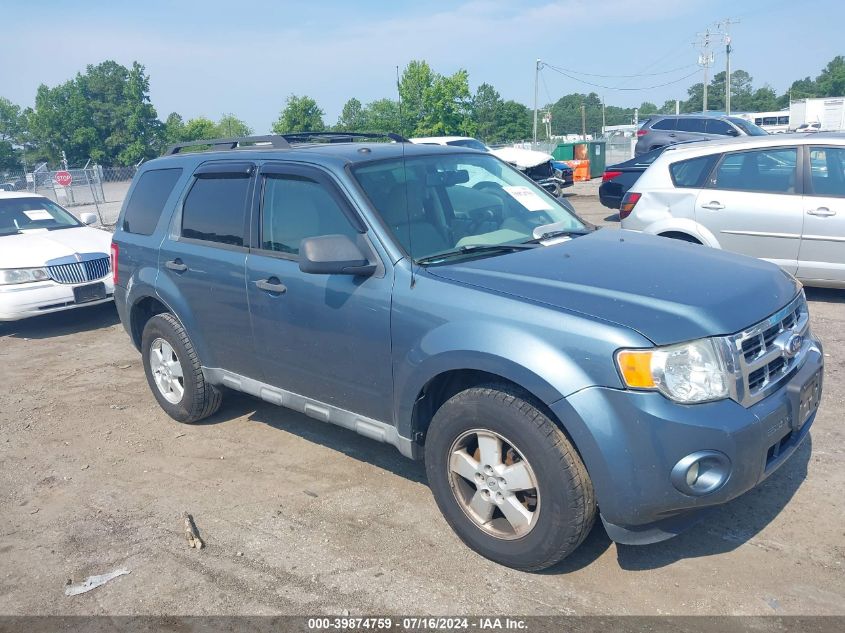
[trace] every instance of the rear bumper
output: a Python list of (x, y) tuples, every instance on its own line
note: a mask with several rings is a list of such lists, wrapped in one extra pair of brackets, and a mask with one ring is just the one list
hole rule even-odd
[[(593, 387), (578, 392), (551, 406), (573, 436), (593, 482), (602, 517), (611, 537), (623, 543), (649, 543), (670, 538), (701, 518), (703, 511), (736, 498), (761, 483), (788, 460), (807, 435), (815, 417), (815, 413), (802, 424), (798, 417), (797, 393), (816, 372), (823, 372), (823, 353), (817, 340), (808, 353), (804, 364), (773, 394), (748, 409), (731, 400), (695, 405), (678, 405), (656, 393)], [(695, 496), (681, 492), (670, 480), (671, 471), (682, 458), (700, 451), (715, 451), (727, 457), (729, 465), (727, 480), (711, 493)]]
[[(71, 309), (105, 303), (113, 300), (114, 290), (111, 275), (101, 279), (79, 284), (60, 284), (53, 281), (48, 281), (4, 286), (0, 286), (0, 321), (13, 321), (35, 316)], [(73, 288), (100, 282), (105, 283), (106, 299), (78, 303), (75, 302)]]

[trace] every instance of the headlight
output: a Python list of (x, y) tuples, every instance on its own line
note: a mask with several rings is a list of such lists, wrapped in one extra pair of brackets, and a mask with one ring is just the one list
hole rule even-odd
[(617, 352), (616, 359), (620, 372), (626, 385), (631, 388), (657, 390), (672, 400), (683, 403), (698, 403), (722, 399), (728, 397), (728, 376), (723, 359), (716, 344), (713, 339), (703, 339), (686, 343), (644, 350), (621, 350)]
[(32, 282), (42, 281), (50, 279), (50, 276), (45, 268), (24, 268), (22, 269), (0, 269), (0, 285), (18, 284)]

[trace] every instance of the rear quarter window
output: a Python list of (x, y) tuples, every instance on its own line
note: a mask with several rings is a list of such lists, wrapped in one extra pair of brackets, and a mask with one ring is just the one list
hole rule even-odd
[(707, 177), (718, 159), (719, 155), (710, 155), (685, 160), (673, 163), (669, 167), (670, 174), (675, 187), (684, 188), (697, 188), (702, 187)]
[(123, 230), (129, 233), (144, 235), (152, 235), (161, 215), (165, 204), (182, 174), (182, 168), (172, 168), (146, 171), (140, 177), (127, 204), (122, 225)]

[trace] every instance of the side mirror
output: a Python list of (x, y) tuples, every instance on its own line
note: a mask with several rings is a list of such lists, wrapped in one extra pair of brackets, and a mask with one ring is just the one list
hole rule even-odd
[(741, 134), (735, 129), (731, 128), (728, 132), (728, 135), (733, 137), (737, 137)]
[(88, 225), (94, 225), (97, 221), (97, 216), (93, 213), (80, 213), (80, 220), (83, 224)]
[(302, 239), (300, 244), (299, 255), (299, 267), (302, 272), (314, 274), (339, 274), (368, 276), (373, 274), (377, 268), (375, 264), (371, 264), (358, 246), (349, 237), (342, 235), (326, 235)]

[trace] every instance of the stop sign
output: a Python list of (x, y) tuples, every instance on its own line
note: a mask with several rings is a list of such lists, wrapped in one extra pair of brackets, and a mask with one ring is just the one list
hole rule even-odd
[(54, 178), (55, 182), (60, 186), (66, 187), (71, 185), (72, 181), (72, 175), (67, 171), (59, 171), (55, 173)]

